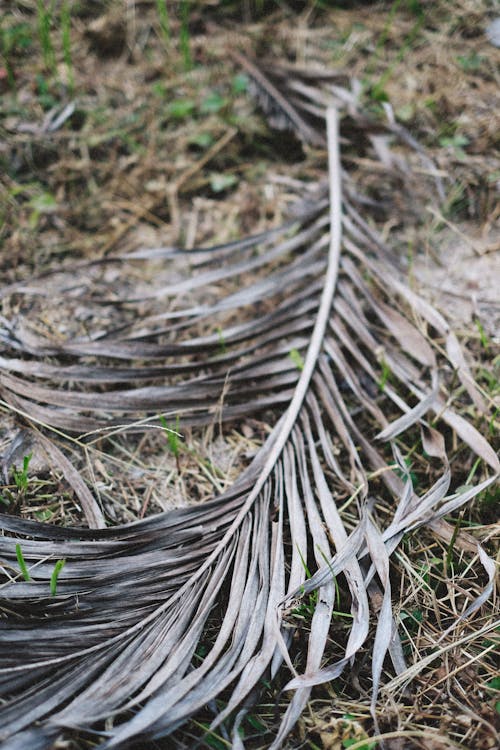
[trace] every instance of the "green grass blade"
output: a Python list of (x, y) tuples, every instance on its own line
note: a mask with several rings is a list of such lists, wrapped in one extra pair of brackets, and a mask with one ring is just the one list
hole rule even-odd
[(51, 576), (50, 585), (50, 592), (51, 596), (56, 596), (57, 590), (57, 583), (59, 575), (63, 568), (65, 564), (65, 559), (61, 559), (56, 562), (54, 569)]
[(32, 581), (26, 565), (22, 551), (21, 546), (18, 542), (16, 545), (16, 555), (20, 570), (22, 574), (25, 581)]

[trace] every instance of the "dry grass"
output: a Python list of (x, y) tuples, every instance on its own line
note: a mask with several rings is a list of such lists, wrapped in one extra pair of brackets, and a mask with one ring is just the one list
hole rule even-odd
[[(268, 15), (256, 14), (242, 23), (237, 2), (222, 13), (215, 3), (196, 3), (191, 18), (190, 47), (195, 66), (185, 71), (179, 21), (174, 13), (168, 49), (159, 29), (156, 2), (114, 3), (96, 21), (92, 2), (79, 4), (71, 26), (71, 66), (65, 63), (60, 39), (55, 40), (57, 67), (45, 67), (30, 3), (13, 3), (1, 27), (4, 40), (22, 23), (26, 42), (18, 41), (9, 59), (13, 81), (1, 66), (0, 267), (7, 284), (61, 267), (69, 260), (88, 260), (134, 249), (181, 243), (186, 249), (224, 241), (281, 224), (301, 185), (325, 177), (325, 153), (268, 128), (246, 92), (240, 69), (228, 59), (228, 47), (242, 45), (305, 65), (334, 66), (365, 83), (367, 106), (379, 117), (386, 98), (397, 116), (424, 145), (446, 183), (445, 205), (430, 204), (427, 175), (411, 175), (412, 198), (383, 177), (380, 163), (366, 153), (349, 150), (344, 161), (355, 185), (379, 203), (378, 228), (397, 250), (414, 288), (433, 275), (430, 296), (455, 318), (469, 305), (459, 329), (490, 412), (479, 416), (449, 373), (453, 401), (492, 442), (497, 438), (500, 389), (498, 319), (500, 307), (488, 280), (498, 274), (498, 119), (498, 51), (487, 42), (483, 30), (492, 13), (488, 3), (460, 0), (451, 11), (446, 2), (319, 10), (312, 2), (293, 13), (285, 4)], [(487, 583), (472, 542), (478, 540), (493, 558), (498, 550), (498, 489), (490, 488), (447, 521), (438, 534), (428, 530), (408, 534), (391, 563), (393, 602), (408, 664), (417, 664), (395, 679), (388, 662), (378, 706), (379, 735), (370, 716), (371, 678), (362, 658), (338, 680), (317, 688), (286, 747), (369, 750), (383, 737), (390, 749), (497, 748), (500, 688), (495, 660), (500, 623), (497, 591), (474, 616), (445, 633)], [(209, 428), (184, 431), (176, 450), (158, 424), (139, 437), (126, 430), (73, 443), (75, 463), (111, 523), (129, 522), (184, 504), (199, 503), (227, 488), (248, 464), (268, 434), (272, 414), (222, 427), (216, 416)], [(31, 458), (29, 486), (21, 491), (8, 473), (2, 492), (9, 513), (66, 526), (84, 524), (84, 515), (74, 493), (39, 447)], [(247, 747), (265, 748), (286, 706), (286, 695), (264, 685), (257, 704), (243, 723)], [(231, 746), (226, 730), (204, 735), (219, 702), (169, 739), (150, 747), (178, 748)], [(58, 318), (58, 300), (39, 300), (33, 317), (44, 331), (67, 339), (86, 328), (85, 310), (68, 320)], [(480, 469), (450, 429), (445, 438), (458, 485)], [(18, 429), (11, 407), (0, 406), (0, 453), (8, 453)], [(328, 656), (337, 659), (347, 638), (342, 599), (329, 636)], [(143, 289), (159, 281), (159, 269), (143, 263), (125, 281), (125, 288)], [(425, 488), (433, 483), (434, 466), (416, 461), (409, 468)], [(451, 290), (446, 268), (457, 260), (450, 248), (458, 235), (462, 249)], [(50, 126), (71, 102), (74, 111), (54, 130)], [(32, 448), (21, 441), (15, 452), (17, 466)], [(311, 615), (306, 608), (293, 614), (307, 630)], [(100, 281), (118, 295), (112, 269)], [(398, 444), (405, 456), (413, 456), (415, 443)], [(8, 297), (1, 312), (9, 320), (22, 310), (7, 309)], [(93, 738), (79, 738), (78, 747), (93, 747)], [(297, 643), (296, 668), (304, 667)], [(480, 276), (468, 270), (481, 264)], [(60, 444), (72, 449), (64, 435)], [(175, 415), (166, 418), (175, 429)]]

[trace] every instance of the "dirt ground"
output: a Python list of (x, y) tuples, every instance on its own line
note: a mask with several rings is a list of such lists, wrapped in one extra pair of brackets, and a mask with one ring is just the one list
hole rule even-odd
[[(252, 95), (248, 75), (231, 55), (232, 51), (317, 70), (334, 69), (361, 90), (364, 108), (375, 118), (393, 117), (416, 139), (435, 167), (428, 173), (418, 165), (409, 177), (412, 191), (395, 191), (381, 161), (348, 148), (342, 163), (354, 185), (383, 208), (370, 219), (390, 245), (411, 287), (433, 302), (454, 326), (490, 408), (487, 417), (476, 418), (477, 427), (494, 442), (498, 435), (500, 400), (500, 142), (500, 52), (485, 33), (496, 14), (489, 0), (362, 2), (168, 2), (166, 16), (154, 0), (87, 0), (38, 4), (22, 0), (3, 4), (0, 21), (0, 272), (4, 286), (85, 261), (147, 248), (177, 246), (190, 249), (226, 242), (282, 224), (305, 187), (326, 178), (326, 149), (305, 144), (292, 132), (275, 129)], [(483, 750), (498, 747), (500, 686), (494, 654), (499, 640), (497, 593), (455, 639), (448, 637), (438, 660), (425, 662), (408, 689), (390, 682), (382, 689), (380, 730), (392, 750), (461, 748)], [(227, 429), (192, 429), (185, 434), (180, 472), (176, 450), (165, 450), (165, 435), (147, 432), (141, 441), (118, 435), (112, 453), (97, 455), (81, 473), (97, 493), (110, 524), (131, 521), (185, 504), (199, 503), (230, 486), (255, 454), (270, 429), (264, 415)], [(466, 589), (479, 594), (482, 581), (468, 567), (465, 552), (458, 552), (451, 578), (443, 574), (451, 549), (429, 532), (410, 538), (396, 560), (395, 584), (406, 652), (415, 656), (432, 650), (441, 623), (457, 611), (457, 600)], [(314, 690), (308, 709), (288, 741), (287, 747), (369, 750), (376, 747), (368, 690), (358, 665), (343, 678)], [(36, 477), (15, 510), (20, 516), (62, 525), (83, 524), (82, 508), (42, 453), (34, 453), (30, 469)], [(495, 556), (498, 542), (497, 490), (492, 489), (453, 520)], [(246, 734), (248, 747), (265, 747), (287, 702), (282, 695), (264, 688)], [(85, 310), (63, 308), (56, 296), (36, 304), (37, 323), (65, 339), (86, 328)], [(226, 733), (204, 735), (205, 716), (158, 747), (230, 747)], [(159, 266), (145, 263), (126, 279), (126, 287), (140, 293), (161, 282)], [(1, 402), (0, 453), (6, 450), (17, 430), (17, 417)], [(16, 315), (6, 296), (2, 301), (2, 322)], [(116, 278), (110, 266), (104, 281), (112, 292)], [(444, 198), (436, 198), (435, 180), (443, 181)], [(85, 738), (64, 747), (93, 747)], [(395, 147), (414, 166), (409, 148)], [(497, 628), (483, 631), (496, 618)]]

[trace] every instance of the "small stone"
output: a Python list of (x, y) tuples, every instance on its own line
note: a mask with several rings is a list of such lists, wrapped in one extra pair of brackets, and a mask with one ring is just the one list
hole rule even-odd
[(486, 29), (486, 35), (490, 43), (496, 47), (500, 48), (500, 17), (498, 17), (490, 23)]

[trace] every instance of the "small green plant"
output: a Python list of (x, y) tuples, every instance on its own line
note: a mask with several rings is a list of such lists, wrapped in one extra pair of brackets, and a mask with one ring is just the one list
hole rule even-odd
[(292, 348), (289, 353), (290, 358), (298, 370), (302, 371), (304, 367), (304, 361), (300, 353), (296, 348)]
[(207, 132), (202, 132), (196, 133), (189, 137), (189, 143), (202, 149), (208, 148), (214, 143), (214, 139), (211, 133)]
[(58, 578), (65, 564), (65, 559), (61, 559), (56, 562), (54, 569), (51, 576), (50, 583), (50, 593), (52, 597), (56, 596), (57, 590), (57, 586)]
[(195, 102), (190, 99), (176, 99), (169, 104), (168, 109), (168, 114), (177, 119), (183, 119), (191, 116), (195, 109)]
[(257, 717), (250, 713), (246, 718), (246, 720), (251, 727), (258, 732), (262, 734), (266, 731), (266, 726)]
[(45, 67), (48, 71), (55, 72), (56, 66), (55, 54), (51, 39), (50, 31), (53, 18), (53, 3), (48, 4), (47, 0), (37, 0), (37, 7), (38, 29), (39, 36)]
[(164, 42), (165, 47), (168, 49), (170, 46), (171, 37), (169, 16), (167, 8), (167, 0), (156, 0), (156, 5), (161, 35)]
[(160, 414), (159, 420), (165, 432), (169, 449), (173, 454), (175, 458), (178, 472), (180, 469), (180, 458), (181, 442), (182, 438), (179, 434), (179, 415), (176, 419), (175, 427), (173, 428), (168, 424), (164, 416)]
[(208, 647), (204, 644), (198, 644), (197, 648), (195, 650), (194, 656), (201, 662), (203, 661), (206, 656), (208, 652)]
[(181, 25), (179, 39), (181, 52), (184, 63), (184, 67), (186, 71), (190, 71), (193, 66), (190, 45), (189, 20), (189, 0), (181, 0), (180, 12), (181, 14)]
[(219, 339), (219, 344), (220, 352), (221, 354), (225, 354), (227, 350), (227, 348), (222, 328), (219, 326), (217, 329), (217, 331)]
[(363, 79), (363, 85), (366, 95), (374, 102), (378, 104), (389, 101), (389, 96), (383, 86), (380, 82), (376, 83), (372, 83), (369, 79)]
[(216, 91), (212, 91), (210, 94), (203, 99), (200, 105), (200, 113), (206, 115), (219, 113), (223, 109), (228, 105), (228, 100)]
[(39, 102), (45, 111), (51, 109), (57, 105), (57, 101), (51, 92), (49, 83), (45, 77), (42, 74), (36, 73), (35, 78)]
[(482, 381), (484, 381), (485, 386), (492, 397), (494, 397), (499, 393), (500, 389), (500, 381), (495, 371), (491, 371), (486, 368), (480, 368), (478, 373)]
[(39, 223), (41, 216), (54, 213), (58, 206), (55, 197), (47, 191), (44, 191), (37, 194), (31, 198), (28, 204), (32, 210), (30, 214), (28, 222), (31, 229), (36, 229)]
[(481, 67), (487, 58), (479, 54), (475, 51), (474, 51), (468, 55), (460, 55), (456, 57), (457, 61), (464, 72), (475, 72), (479, 71)]
[(416, 445), (410, 450), (410, 454), (404, 458), (404, 463), (406, 464), (408, 471), (406, 472), (397, 465), (394, 468), (394, 473), (398, 476), (405, 481), (408, 476), (412, 483), (413, 488), (415, 489), (419, 486), (419, 481), (418, 477), (416, 473), (412, 471), (413, 464), (411, 458), (411, 454), (415, 449)]
[(392, 374), (391, 369), (386, 361), (383, 357), (380, 359), (380, 363), (382, 370), (381, 377), (378, 384), (381, 391), (383, 391), (387, 383), (390, 379)]
[(439, 140), (439, 144), (443, 147), (452, 149), (457, 159), (464, 162), (467, 158), (466, 152), (464, 151), (463, 147), (469, 145), (469, 139), (463, 135), (457, 134), (450, 137), (446, 136), (442, 136)]
[[(377, 41), (375, 49), (373, 53), (373, 57), (378, 57), (381, 50), (385, 47), (388, 40), (393, 23), (400, 5), (401, 5), (401, 0), (394, 0), (388, 15), (385, 25)], [(366, 68), (370, 71), (374, 61), (370, 58), (371, 65)]]
[(246, 93), (249, 83), (249, 79), (247, 75), (241, 73), (236, 75), (235, 75), (232, 81), (232, 90), (235, 95)]
[[(303, 603), (298, 605), (292, 612), (292, 614), (302, 616), (303, 613), (307, 613), (310, 615), (312, 615), (314, 611), (314, 607), (317, 603), (318, 591), (314, 590), (309, 598), (309, 604)], [(298, 553), (301, 561), (302, 566), (304, 569), (307, 581), (311, 578), (311, 573), (303, 556), (299, 548), (297, 548)], [(301, 586), (301, 593), (303, 594), (305, 590), (303, 586)]]
[(489, 350), (490, 341), (488, 336), (485, 331), (483, 326), (479, 319), (476, 318), (475, 323), (479, 333), (481, 344), (486, 351), (490, 351)]
[[(377, 746), (377, 742), (363, 742), (364, 738), (347, 738), (342, 741), (342, 748), (350, 748), (355, 745), (357, 750), (374, 750)], [(358, 743), (362, 742), (362, 744)]]
[(216, 172), (210, 174), (210, 184), (211, 190), (215, 193), (221, 193), (234, 186), (238, 182), (238, 178), (236, 175), (228, 173), (214, 173)]
[[(317, 545), (317, 549), (325, 564), (330, 570), (331, 574), (335, 587), (337, 608), (340, 608), (340, 589), (337, 578), (335, 575), (329, 559), (322, 549)], [(333, 613), (340, 616), (352, 617), (351, 616), (344, 613), (338, 611)]]
[[(317, 589), (310, 593), (307, 601), (303, 600), (289, 613), (294, 617), (304, 620), (311, 619), (314, 614), (319, 598), (319, 592)], [(304, 569), (307, 580), (311, 578), (311, 573), (303, 556), (299, 548), (297, 549), (301, 562)], [(303, 586), (301, 591), (304, 591)]]
[[(389, 100), (385, 87), (393, 75), (397, 67), (409, 52), (420, 31), (425, 19), (423, 8), (419, 0), (407, 0), (403, 2), (399, 0), (394, 0), (385, 25), (379, 37), (374, 51), (366, 67), (366, 72), (369, 76), (364, 82), (364, 88), (370, 99), (377, 103), (385, 102)], [(399, 47), (395, 60), (385, 69), (378, 81), (373, 82), (371, 78), (375, 64), (379, 60), (381, 51), (386, 48), (395, 19), (402, 4), (417, 19)]]
[(28, 472), (30, 462), (32, 457), (32, 453), (31, 453), (23, 457), (23, 466), (21, 470), (13, 469), (13, 476), (16, 487), (22, 492), (25, 492), (28, 486), (29, 481)]
[[(481, 464), (482, 460), (479, 456), (474, 463), (468, 475), (464, 487), (463, 485), (463, 491), (467, 491), (472, 484), (475, 475), (477, 471)], [(462, 488), (460, 486), (457, 490), (457, 492), (461, 492)]]
[(496, 426), (496, 422), (497, 418), (500, 414), (500, 407), (497, 407), (488, 423), (488, 431), (489, 433), (493, 438), (496, 434), (497, 429)]
[(7, 76), (7, 81), (10, 88), (15, 88), (15, 64), (18, 60), (20, 55), (28, 49), (32, 43), (31, 27), (25, 22), (6, 27), (2, 26), (2, 21), (0, 21), (0, 56), (3, 60)]
[(16, 555), (20, 570), (24, 580), (28, 582), (31, 581), (31, 578), (26, 565), (22, 551), (21, 546), (18, 542), (15, 547), (16, 551)]
[(42, 510), (34, 512), (36, 519), (42, 522), (49, 522), (51, 521), (58, 506), (57, 505), (55, 510), (51, 510), (50, 508), (46, 508)]
[[(399, 615), (399, 618), (402, 623), (404, 622), (404, 629), (411, 635), (416, 634), (419, 630), (424, 619), (423, 611), (419, 609), (415, 609), (411, 611), (402, 610)], [(410, 653), (408, 640), (404, 639), (404, 647), (405, 653)]]

